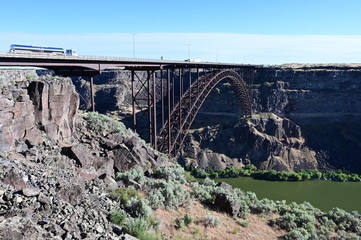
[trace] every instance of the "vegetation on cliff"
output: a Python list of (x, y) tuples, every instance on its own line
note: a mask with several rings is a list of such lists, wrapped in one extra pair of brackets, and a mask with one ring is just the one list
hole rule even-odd
[(258, 170), (256, 166), (249, 164), (242, 168), (227, 168), (223, 170), (217, 171), (206, 171), (206, 170), (191, 166), (187, 167), (187, 170), (191, 172), (192, 175), (198, 178), (207, 178), (205, 177), (214, 178), (232, 178), (245, 176), (248, 177), (250, 176), (256, 179), (268, 180), (275, 181), (294, 181), (317, 180), (328, 180), (345, 182), (348, 181), (352, 181), (356, 182), (361, 181), (361, 177), (359, 174), (342, 172), (342, 170), (330, 171), (322, 171), (311, 169), (303, 169), (299, 171), (295, 172), (284, 171), (268, 170)]

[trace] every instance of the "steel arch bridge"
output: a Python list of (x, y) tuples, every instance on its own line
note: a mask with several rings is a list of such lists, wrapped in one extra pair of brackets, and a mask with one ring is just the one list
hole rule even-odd
[[(176, 156), (182, 145), (187, 133), (203, 103), (217, 84), (226, 79), (231, 85), (239, 104), (242, 114), (252, 116), (252, 98), (250, 89), (250, 85), (253, 81), (254, 73), (254, 67), (248, 66), (234, 69), (225, 68), (202, 69), (201, 73), (199, 68), (193, 69), (171, 69), (161, 70), (157, 75), (155, 71), (148, 71), (146, 77), (142, 77), (134, 71), (132, 71), (132, 88), (133, 122), (135, 132), (141, 128), (140, 124), (142, 117), (148, 130), (149, 142), (153, 147), (161, 152)], [(177, 71), (178, 87), (174, 80), (174, 76), (171, 76), (171, 72)], [(138, 88), (134, 87), (138, 81)], [(192, 80), (192, 76), (195, 76), (195, 80)], [(137, 115), (137, 109), (140, 110)], [(139, 93), (143, 91), (143, 95)]]
[(116, 68), (131, 72), (133, 128), (137, 132), (143, 128), (148, 132), (148, 141), (154, 148), (170, 155), (176, 156), (183, 142), (186, 132), (190, 127), (203, 103), (213, 88), (224, 79), (229, 79), (244, 115), (251, 115), (251, 105), (252, 99), (249, 86), (253, 81), (256, 65), (248, 65), (232, 63), (208, 62), (201, 62), (188, 60), (184, 61), (118, 58), (77, 56), (55, 56), (40, 54), (0, 54), (0, 66), (21, 67), (25, 66), (46, 68), (52, 70), (57, 74), (65, 76), (85, 76), (89, 78), (92, 111), (95, 109), (93, 77), (99, 74), (105, 69)]

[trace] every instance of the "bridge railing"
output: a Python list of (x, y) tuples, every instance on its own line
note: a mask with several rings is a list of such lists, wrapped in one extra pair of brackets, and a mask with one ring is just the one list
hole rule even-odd
[(33, 54), (16, 53), (0, 52), (0, 56), (3, 57), (10, 57), (29, 58), (50, 59), (72, 59), (87, 60), (91, 60), (112, 61), (117, 61), (138, 62), (158, 62), (162, 63), (167, 62), (171, 63), (176, 62), (185, 62), (181, 60), (171, 60), (161, 59), (139, 58), (120, 57), (102, 56), (83, 55), (75, 56), (59, 55), (43, 54)]

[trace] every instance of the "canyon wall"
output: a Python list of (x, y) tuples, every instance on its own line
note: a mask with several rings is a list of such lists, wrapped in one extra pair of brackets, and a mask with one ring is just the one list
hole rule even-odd
[[(361, 171), (359, 155), (361, 144), (361, 66), (351, 65), (289, 65), (264, 67), (257, 69), (253, 89), (254, 102), (253, 107), (256, 118), (258, 113), (273, 113), (298, 127), (302, 138), (302, 146), (307, 147), (306, 153), (299, 156), (311, 165), (320, 168), (336, 168), (359, 172)], [(231, 98), (230, 89), (227, 84), (219, 85), (202, 107), (201, 114), (216, 112), (215, 106)], [(275, 154), (270, 152), (263, 157), (263, 162), (249, 160), (262, 168), (269, 168), (274, 165), (271, 160)], [(298, 170), (294, 167), (295, 159), (288, 154), (283, 153), (277, 155), (284, 163), (284, 167)], [(225, 121), (218, 118), (220, 125), (225, 126), (222, 122), (228, 122), (232, 115), (228, 112), (224, 119), (229, 118)], [(193, 125), (193, 132), (204, 126), (202, 121)], [(219, 152), (210, 145), (203, 144), (203, 149)], [(235, 139), (234, 132), (231, 131), (229, 136), (218, 136), (222, 138)], [(247, 150), (243, 148), (244, 144), (239, 144), (243, 151), (254, 151), (251, 146)], [(239, 158), (247, 159), (247, 154), (239, 154)], [(220, 151), (221, 154), (230, 155), (229, 151)], [(233, 114), (237, 119), (237, 111), (233, 109)], [(285, 148), (293, 149), (286, 143)], [(245, 143), (252, 139), (244, 139)], [(228, 100), (235, 106), (235, 102)], [(217, 109), (223, 109), (220, 105)], [(217, 123), (213, 123), (218, 129)], [(250, 119), (250, 123), (255, 121)], [(213, 127), (211, 123), (208, 127)], [(312, 164), (317, 160), (317, 164)]]
[[(192, 163), (207, 168), (216, 169), (235, 166), (241, 166), (246, 163), (253, 163), (263, 169), (279, 169), (296, 170), (300, 168), (335, 168), (361, 172), (361, 164), (359, 164), (359, 151), (361, 147), (361, 127), (359, 123), (361, 116), (361, 66), (356, 64), (338, 65), (295, 65), (267, 66), (259, 67), (256, 71), (254, 83), (252, 87), (252, 94), (254, 99), (253, 108), (255, 119), (243, 119), (239, 123), (240, 115), (237, 100), (230, 85), (225, 81), (216, 86), (205, 102), (200, 111), (185, 142), (180, 161), (184, 163)], [(99, 112), (117, 113), (129, 127), (131, 127), (131, 94), (130, 75), (129, 71), (116, 70), (104, 72), (95, 78), (96, 90), (96, 107)], [(80, 79), (74, 81), (79, 92), (89, 93), (87, 82)], [(287, 135), (290, 129), (298, 129), (299, 135), (296, 142), (293, 134)], [(86, 93), (81, 99), (87, 99)], [(262, 151), (261, 146), (268, 151)], [(251, 129), (256, 128), (257, 132)], [(177, 77), (175, 83), (177, 87)], [(286, 134), (277, 134), (281, 132)]]

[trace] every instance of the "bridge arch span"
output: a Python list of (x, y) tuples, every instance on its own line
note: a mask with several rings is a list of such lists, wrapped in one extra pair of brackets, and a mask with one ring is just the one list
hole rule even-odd
[(235, 70), (223, 70), (210, 73), (201, 77), (195, 81), (183, 95), (171, 112), (170, 118), (163, 126), (160, 131), (160, 133), (157, 137), (157, 148), (162, 152), (167, 152), (175, 157), (183, 143), (187, 132), (191, 126), (198, 112), (206, 99), (215, 86), (223, 80), (226, 79), (230, 82), (235, 94), (238, 99), (239, 105), (244, 115), (251, 115), (252, 113), (251, 105), (252, 101), (250, 94), (245, 81)]

